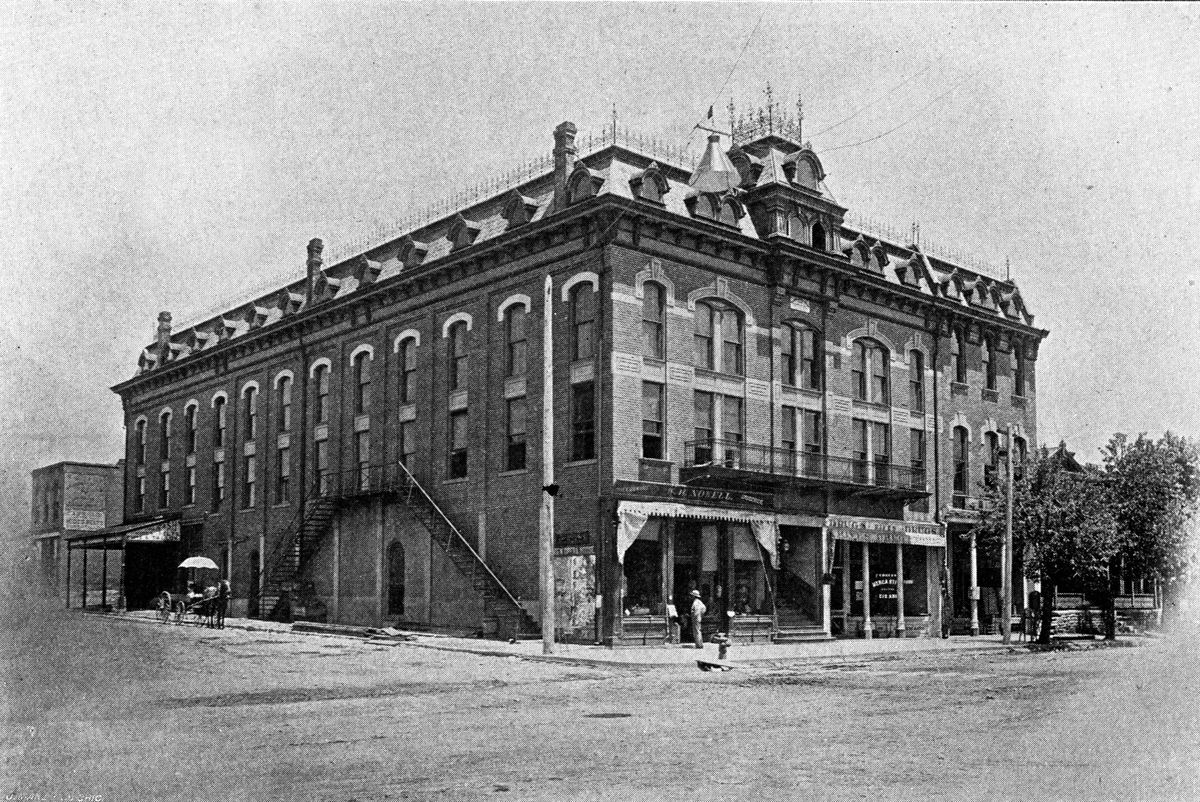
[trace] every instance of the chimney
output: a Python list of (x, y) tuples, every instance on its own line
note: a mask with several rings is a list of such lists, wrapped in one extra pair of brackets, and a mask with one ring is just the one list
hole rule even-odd
[(313, 238), (309, 243), (307, 247), (308, 256), (307, 261), (307, 276), (305, 296), (305, 308), (311, 307), (313, 300), (313, 295), (316, 279), (320, 274), (323, 262), (322, 260), (323, 242), (320, 238)]
[(572, 122), (566, 121), (557, 126), (554, 131), (555, 146), (553, 151), (554, 163), (554, 208), (559, 209), (566, 205), (566, 189), (568, 179), (575, 165), (577, 149), (575, 143), (577, 128)]
[(161, 366), (165, 365), (170, 356), (170, 341), (172, 329), (172, 317), (170, 311), (163, 311), (158, 314), (157, 347), (158, 365)]

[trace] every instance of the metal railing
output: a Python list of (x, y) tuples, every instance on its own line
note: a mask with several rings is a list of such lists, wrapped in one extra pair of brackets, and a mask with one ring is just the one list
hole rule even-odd
[(783, 477), (790, 477), (885, 488), (926, 491), (926, 469), (877, 461), (808, 453), (726, 439), (704, 439), (685, 442), (684, 467), (717, 467)]

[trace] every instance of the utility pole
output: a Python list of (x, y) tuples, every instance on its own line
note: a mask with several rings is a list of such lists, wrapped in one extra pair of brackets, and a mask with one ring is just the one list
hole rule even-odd
[(1005, 536), (1001, 555), (1002, 585), (1002, 593), (1001, 628), (1004, 644), (1008, 645), (1011, 641), (1012, 581), (1013, 521), (1013, 446), (1012, 423), (1006, 424), (1006, 461), (1007, 471)]
[(539, 536), (539, 557), (540, 611), (543, 647), (543, 654), (552, 654), (554, 650), (555, 628), (555, 583), (553, 567), (554, 498), (559, 488), (554, 482), (553, 415), (553, 346), (552, 327), (553, 323), (552, 282), (551, 275), (546, 275), (543, 302), (543, 382), (542, 459), (543, 489)]

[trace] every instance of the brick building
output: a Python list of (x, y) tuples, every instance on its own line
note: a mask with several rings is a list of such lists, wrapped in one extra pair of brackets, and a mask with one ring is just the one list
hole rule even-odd
[[(95, 464), (67, 461), (36, 469), (31, 473), (32, 493), (30, 539), (38, 564), (39, 577), (45, 591), (52, 595), (65, 595), (73, 589), (82, 602), (82, 580), (85, 575), (91, 580), (95, 598), (105, 594), (100, 590), (106, 586), (103, 559), (86, 569), (81, 565), (75, 568), (76, 586), (69, 585), (67, 549), (71, 541), (120, 523), (122, 519), (124, 465), (120, 461), (115, 464)], [(107, 586), (116, 589), (119, 584), (119, 573), (114, 572)]]
[(133, 378), (119, 384), (127, 430), (125, 521), (179, 520), (182, 552), (212, 556), (232, 578), (235, 613), (490, 633), (533, 628), (538, 608), (538, 531), (543, 492), (543, 354), (550, 347), (555, 499), (556, 626), (562, 636), (618, 643), (662, 641), (667, 605), (701, 592), (713, 625), (744, 638), (935, 632), (942, 612), (939, 578), (944, 562), (968, 621), (973, 550), (963, 541), (1005, 426), (1034, 441), (1034, 367), (1041, 338), (1016, 286), (851, 227), (822, 186), (822, 162), (789, 123), (770, 118), (764, 126), (737, 126), (728, 153), (714, 137), (698, 167), (687, 170), (651, 147), (607, 137), (581, 152), (572, 123), (555, 128), (552, 169), (329, 266), (320, 239), (309, 244), (306, 277), (179, 332), (165, 312)]

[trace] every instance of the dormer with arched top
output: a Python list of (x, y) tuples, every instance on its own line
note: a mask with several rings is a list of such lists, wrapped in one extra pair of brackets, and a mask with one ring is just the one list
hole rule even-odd
[(378, 277), (382, 268), (381, 264), (360, 255), (354, 262), (352, 268), (352, 274), (360, 286), (366, 286), (372, 284)]
[(325, 272), (321, 272), (316, 278), (314, 282), (313, 293), (313, 299), (314, 303), (319, 303), (333, 299), (336, 295), (342, 283), (342, 279), (331, 277)]
[(736, 145), (726, 153), (730, 161), (738, 171), (741, 179), (740, 186), (745, 187), (755, 186), (763, 169), (763, 165), (760, 159), (748, 153), (739, 146)]
[(825, 172), (819, 159), (811, 148), (805, 147), (789, 156), (788, 161), (794, 165), (794, 171), (790, 177), (792, 182), (797, 186), (815, 192), (820, 192), (819, 185), (825, 178)]
[(482, 229), (477, 221), (467, 219), (461, 214), (457, 214), (453, 220), (448, 231), (447, 236), (451, 246), (451, 250), (458, 250), (473, 244)]
[(584, 162), (578, 161), (568, 180), (567, 189), (568, 203), (576, 203), (597, 195), (605, 180), (603, 175), (591, 169)]
[(423, 262), (428, 252), (428, 244), (416, 240), (410, 235), (406, 235), (401, 240), (397, 258), (406, 269), (411, 269), (420, 266)]
[(745, 208), (738, 197), (732, 193), (719, 194), (713, 193), (693, 193), (685, 200), (685, 204), (693, 217), (705, 219), (732, 227), (737, 227), (740, 220), (745, 215)]
[(630, 179), (629, 183), (631, 191), (636, 198), (658, 204), (663, 204), (663, 196), (669, 192), (669, 183), (663, 175), (659, 166), (656, 162), (652, 162), (647, 168)]
[(505, 199), (502, 214), (508, 224), (509, 229), (524, 225), (531, 221), (538, 208), (536, 200), (523, 195), (515, 189), (508, 193)]

